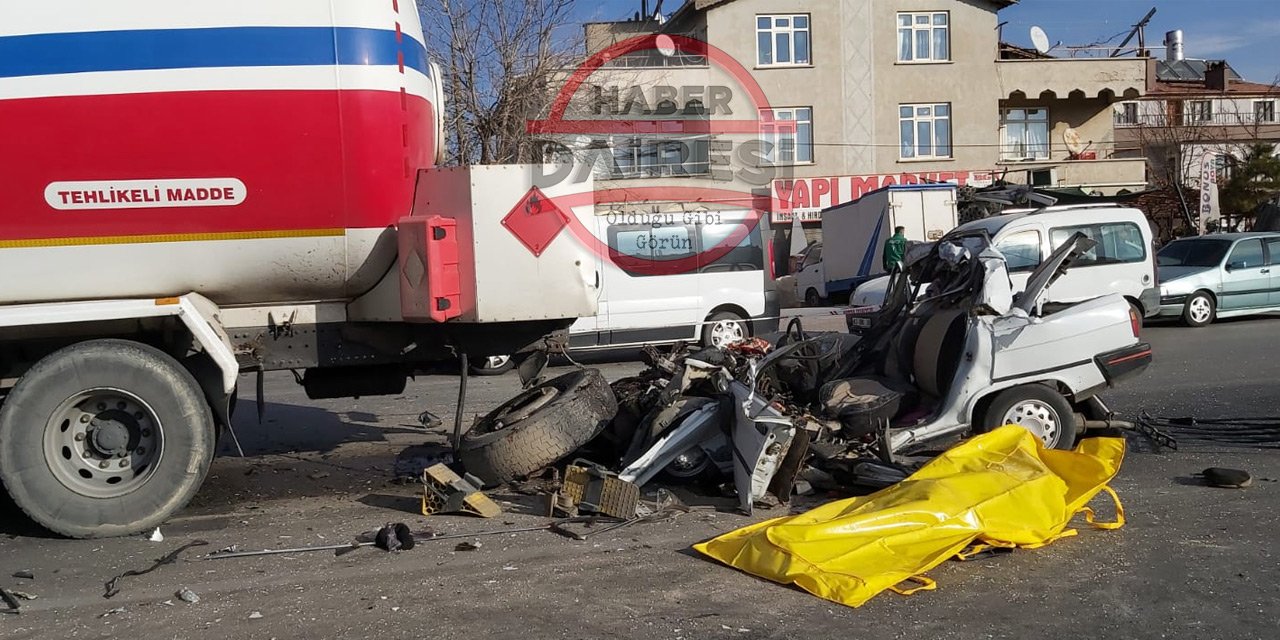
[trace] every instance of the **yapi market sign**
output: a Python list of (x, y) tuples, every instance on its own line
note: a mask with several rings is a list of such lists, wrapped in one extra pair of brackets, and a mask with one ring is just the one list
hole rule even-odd
[(773, 183), (773, 197), (779, 208), (773, 212), (771, 217), (774, 224), (793, 222), (794, 215), (807, 222), (821, 220), (821, 211), (830, 207), (856, 200), (873, 191), (895, 185), (934, 184), (948, 183), (963, 186), (982, 187), (992, 185), (994, 175), (988, 171), (957, 171), (949, 172), (908, 173), (778, 180)]

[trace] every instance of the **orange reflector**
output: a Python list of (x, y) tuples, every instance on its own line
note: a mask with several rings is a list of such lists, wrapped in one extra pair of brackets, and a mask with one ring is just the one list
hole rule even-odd
[(159, 298), (155, 299), (155, 306), (167, 306), (176, 305), (180, 304), (180, 299), (176, 297), (171, 297), (167, 298)]

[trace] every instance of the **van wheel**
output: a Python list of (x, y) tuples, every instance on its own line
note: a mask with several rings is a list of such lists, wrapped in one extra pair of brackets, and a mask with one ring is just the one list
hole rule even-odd
[(64, 348), (40, 360), (19, 380), (0, 409), (0, 481), (17, 506), (35, 522), (53, 532), (74, 538), (96, 538), (134, 534), (155, 528), (187, 504), (199, 488), (213, 459), (216, 431), (212, 413), (195, 378), (172, 357), (152, 347), (124, 340), (93, 340)]
[(492, 356), (476, 360), (469, 368), (471, 374), (481, 376), (496, 376), (505, 374), (515, 368), (515, 359), (507, 354), (500, 356)]
[(702, 343), (704, 347), (713, 347), (722, 349), (732, 344), (743, 341), (750, 337), (750, 331), (744, 319), (736, 313), (730, 312), (720, 312), (712, 315), (704, 326)]
[(805, 298), (805, 304), (809, 307), (816, 307), (821, 306), (822, 298), (816, 289), (811, 288), (806, 291)]
[(1189, 297), (1185, 304), (1182, 320), (1185, 325), (1191, 327), (1203, 327), (1212, 323), (1216, 317), (1216, 305), (1212, 296), (1204, 292), (1196, 292)]
[(1066, 399), (1058, 391), (1042, 384), (1030, 384), (1003, 391), (995, 396), (979, 423), (979, 431), (985, 433), (1006, 425), (1021, 426), (1040, 438), (1047, 448), (1068, 450), (1074, 447), (1078, 429), (1074, 411)]

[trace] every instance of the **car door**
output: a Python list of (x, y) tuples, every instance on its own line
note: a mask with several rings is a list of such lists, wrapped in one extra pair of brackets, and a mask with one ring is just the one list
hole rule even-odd
[(1265, 240), (1269, 260), (1268, 261), (1270, 271), (1269, 278), (1269, 288), (1268, 305), (1274, 307), (1280, 307), (1280, 237), (1270, 237)]
[(1266, 262), (1262, 238), (1247, 238), (1236, 243), (1228, 256), (1224, 266), (1222, 291), (1220, 297), (1219, 310), (1226, 311), (1265, 307), (1269, 303), (1271, 284), (1271, 270)]
[(1007, 268), (1014, 291), (1019, 291), (1026, 287), (1030, 275), (1040, 264), (1044, 254), (1042, 234), (1038, 228), (1024, 228), (1000, 235), (993, 245), (1005, 258)]

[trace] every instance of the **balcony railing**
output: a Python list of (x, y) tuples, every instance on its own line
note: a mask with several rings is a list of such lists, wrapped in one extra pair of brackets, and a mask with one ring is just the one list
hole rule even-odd
[(1116, 114), (1114, 122), (1116, 127), (1166, 127), (1170, 126), (1187, 127), (1213, 127), (1236, 126), (1280, 125), (1280, 119), (1274, 114), (1234, 113), (1192, 114), (1194, 113), (1170, 114), (1156, 113), (1158, 114)]

